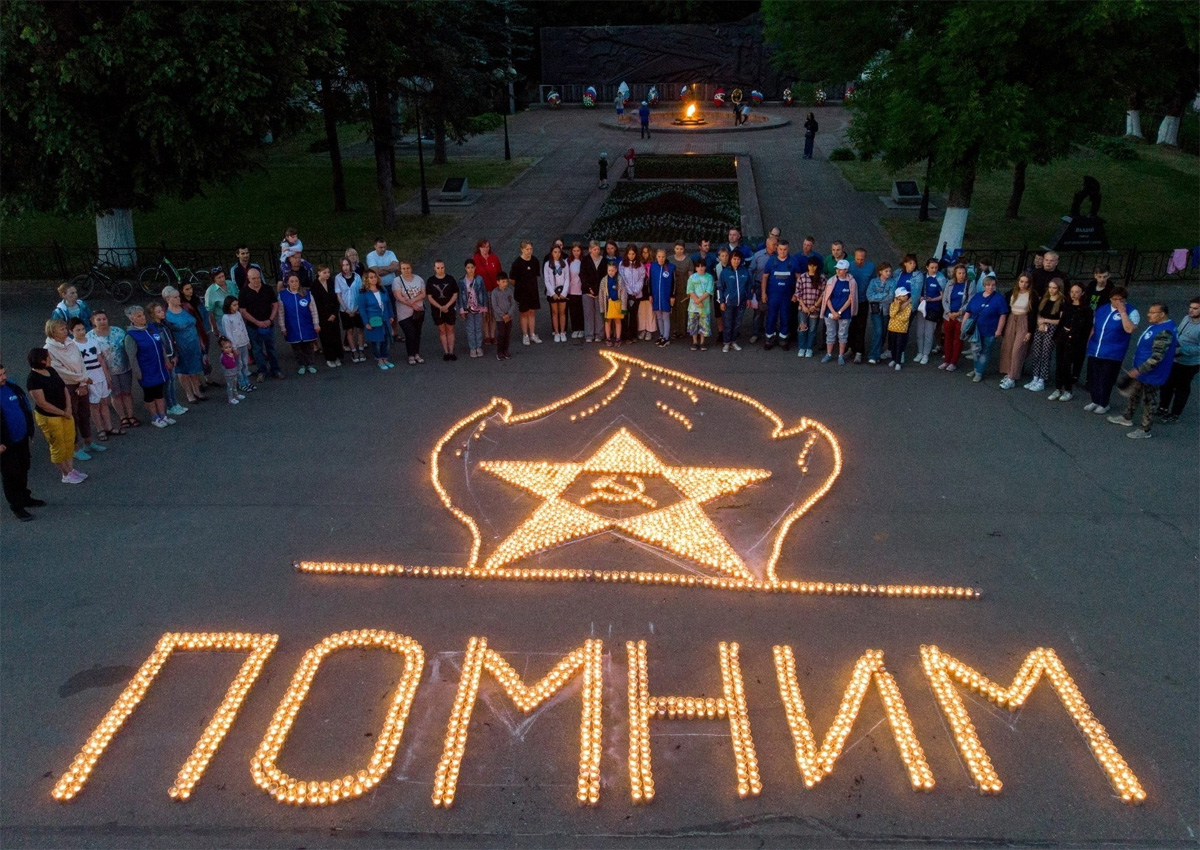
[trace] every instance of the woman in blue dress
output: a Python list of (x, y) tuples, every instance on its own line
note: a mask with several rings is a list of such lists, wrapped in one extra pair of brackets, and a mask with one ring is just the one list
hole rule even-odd
[(163, 289), (162, 295), (166, 304), (165, 321), (174, 339), (178, 361), (175, 370), (186, 393), (189, 403), (207, 400), (201, 389), (203, 381), (203, 351), (195, 316), (183, 308), (180, 291), (171, 285)]
[(390, 321), (393, 316), (390, 293), (383, 291), (378, 273), (373, 269), (368, 269), (363, 277), (362, 291), (358, 295), (359, 314), (363, 320), (365, 340), (371, 344), (379, 370), (386, 370), (394, 367), (390, 360)]

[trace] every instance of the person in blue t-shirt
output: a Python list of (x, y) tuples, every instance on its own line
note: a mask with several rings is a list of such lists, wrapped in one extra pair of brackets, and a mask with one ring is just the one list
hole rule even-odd
[(640, 124), (640, 138), (644, 138), (648, 139), (650, 136), (650, 111), (647, 101), (642, 101), (638, 111), (638, 115)]
[(978, 340), (974, 369), (968, 374), (976, 384), (982, 381), (996, 341), (1002, 336), (1009, 311), (1008, 299), (997, 291), (995, 275), (988, 275), (983, 278), (983, 290), (975, 294), (968, 303), (964, 316), (964, 321), (975, 320), (975, 334)]
[(0, 478), (6, 500), (15, 516), (22, 521), (29, 521), (34, 518), (26, 508), (45, 506), (45, 501), (33, 498), (28, 486), (28, 474), (31, 466), (30, 439), (33, 433), (34, 421), (32, 406), (26, 394), (17, 384), (7, 382), (6, 368), (0, 363)]
[(789, 349), (789, 314), (794, 311), (791, 307), (798, 273), (803, 270), (795, 257), (789, 256), (789, 244), (787, 240), (779, 240), (776, 255), (766, 261), (760, 282), (762, 301), (767, 304), (767, 313), (764, 325), (765, 333), (764, 351), (772, 349), (778, 339), (785, 351)]
[(869, 313), (867, 303), (867, 291), (870, 281), (876, 276), (876, 264), (867, 260), (865, 249), (859, 248), (854, 251), (853, 258), (849, 271), (856, 283), (858, 305), (849, 329), (849, 351), (854, 353), (854, 363), (861, 363), (868, 349), (867, 327)]

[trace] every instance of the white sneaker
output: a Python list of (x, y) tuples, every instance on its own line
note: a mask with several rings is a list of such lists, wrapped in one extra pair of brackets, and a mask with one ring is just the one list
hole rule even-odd
[(535, 332), (534, 334), (530, 334), (530, 339), (535, 343), (540, 344), (544, 341), (542, 341)]
[(863, 357), (861, 353), (856, 353), (854, 359), (854, 363), (859, 364), (863, 363)]
[(900, 363), (897, 362), (893, 364), (893, 367), (895, 371), (901, 371), (902, 367), (901, 367)]
[(1016, 383), (1006, 376), (1001, 381), (999, 385), (999, 389), (1006, 390), (1012, 388)]
[(339, 364), (336, 362), (331, 360), (327, 360), (327, 367), (331, 368), (335, 368)]
[(1061, 391), (1056, 389), (1047, 398), (1047, 400), (1052, 401), (1059, 400), (1062, 394)]
[(153, 419), (151, 423), (154, 427), (161, 428), (165, 428), (168, 424), (165, 417), (163, 418), (157, 418)]
[(233, 397), (228, 399), (228, 403), (232, 405), (236, 405), (239, 403), (239, 399), (237, 397)]
[(1025, 386), (1025, 388), (1034, 392), (1040, 392), (1044, 390), (1044, 382), (1039, 379), (1035, 379)]
[(172, 425), (177, 424), (177, 420), (169, 416), (167, 416), (162, 419), (167, 425)]
[(236, 394), (236, 398), (240, 401), (245, 400), (246, 396), (240, 392)]
[(178, 404), (176, 404), (169, 408), (165, 411), (172, 416), (178, 416), (188, 412), (188, 408)]
[(1063, 402), (1068, 402), (1072, 400), (1072, 393), (1068, 392), (1064, 392), (1059, 396), (1058, 401)]
[(805, 350), (805, 357), (808, 358), (812, 358), (814, 353), (813, 349), (810, 348)]
[(740, 345), (735, 342), (731, 344), (734, 351), (740, 351), (742, 350)]
[(1107, 406), (1102, 407), (1098, 407), (1092, 412), (1098, 415), (1103, 415), (1108, 413), (1110, 408)]
[(728, 344), (724, 344), (722, 348), (722, 352), (727, 354), (730, 350), (730, 345)]
[(1130, 427), (1134, 424), (1131, 420), (1123, 416), (1116, 415), (1106, 417), (1108, 422), (1125, 427)]
[(1099, 406), (1094, 403), (1089, 402), (1084, 408), (1084, 412), (1094, 412), (1097, 408)]
[(527, 346), (531, 344), (530, 336), (526, 333), (522, 338), (522, 343)]

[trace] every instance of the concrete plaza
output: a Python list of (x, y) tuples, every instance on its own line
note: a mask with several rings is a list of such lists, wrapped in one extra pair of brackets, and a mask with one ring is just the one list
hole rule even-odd
[[(472, 538), (442, 503), (431, 479), (431, 452), (447, 428), (499, 396), (519, 412), (560, 399), (602, 376), (609, 366), (594, 345), (515, 346), (514, 359), (441, 361), (429, 326), (422, 345), (429, 363), (384, 374), (367, 364), (269, 383), (235, 409), (218, 400), (193, 408), (171, 429), (139, 428), (83, 467), (92, 477), (78, 488), (58, 484), (40, 437), (34, 446), (33, 494), (50, 502), (31, 524), (0, 516), (0, 841), (6, 847), (654, 846), (706, 847), (947, 846), (1194, 846), (1200, 825), (1197, 645), (1197, 407), (1144, 443), (1072, 404), (916, 366), (904, 370), (828, 365), (758, 348), (727, 354), (637, 344), (621, 352), (755, 398), (789, 424), (808, 416), (826, 425), (841, 449), (841, 475), (786, 538), (779, 574), (804, 581), (980, 587), (978, 601), (800, 595), (637, 584), (320, 576), (295, 573), (294, 559), (462, 566)], [(840, 113), (828, 109), (813, 162), (799, 159), (800, 129), (650, 140), (599, 127), (594, 113), (528, 113), (511, 121), (514, 154), (542, 158), (513, 184), (466, 210), (435, 253), (463, 257), (484, 234), (507, 263), (521, 237), (534, 237), (539, 257), (554, 234), (582, 230), (597, 205), (594, 163), (600, 149), (750, 153), (764, 222), (796, 238), (812, 231), (822, 252), (834, 238), (894, 261), (872, 196), (854, 192), (824, 155), (835, 144)], [(423, 671), (394, 760), (384, 779), (361, 798), (309, 809), (280, 805), (253, 783), (250, 762), (306, 650), (345, 629), (388, 629), (420, 641)], [(583, 421), (569, 405), (522, 432), (493, 421), (479, 439), (448, 442), (445, 486), (474, 507), (485, 557), (540, 503), (538, 497), (473, 476), (476, 456), (577, 463), (623, 426), (678, 466), (770, 466), (778, 455), (763, 419), (697, 403), (688, 433), (652, 405), (657, 399), (692, 412), (686, 395), (633, 374), (629, 389)], [(600, 804), (579, 808), (579, 681), (526, 718), (485, 673), (453, 808), (435, 808), (429, 799), (470, 636), (484, 636), (530, 685), (588, 638), (604, 641)], [(1033, 648), (1052, 647), (1148, 795), (1141, 807), (1123, 804), (1046, 680), (1015, 713), (959, 689), (1004, 790), (981, 796), (922, 668), (920, 647), (934, 645), (1006, 687)], [(170, 659), (71, 803), (55, 802), (50, 790), (166, 631), (277, 633), (279, 641), (189, 802), (173, 802), (166, 793), (245, 659), (244, 653), (179, 653)], [(289, 775), (330, 780), (366, 766), (401, 676), (401, 661), (389, 653), (346, 650), (326, 659), (278, 761)], [(656, 798), (645, 806), (630, 802), (625, 641), (647, 641), (651, 694), (721, 696), (718, 642), (737, 641), (763, 793), (739, 800), (727, 721), (651, 720)], [(800, 779), (771, 649), (793, 647), (798, 681), (819, 747), (864, 650), (883, 650), (937, 784), (927, 792), (912, 792), (875, 687), (870, 688), (833, 771), (812, 790)], [(761, 505), (763, 494), (802, 499), (807, 488), (793, 462), (768, 481), (713, 500), (705, 511), (757, 564), (779, 507)], [(526, 558), (515, 566), (703, 572), (656, 546), (605, 533)], [(55, 301), (48, 287), (6, 287), (0, 341), (10, 378), (24, 382), (23, 356)], [(1130, 300), (1140, 308), (1162, 297), (1179, 316), (1191, 290), (1139, 287)], [(501, 142), (496, 135), (470, 142), (468, 153), (492, 156)], [(833, 468), (829, 450), (813, 460), (815, 476)]]

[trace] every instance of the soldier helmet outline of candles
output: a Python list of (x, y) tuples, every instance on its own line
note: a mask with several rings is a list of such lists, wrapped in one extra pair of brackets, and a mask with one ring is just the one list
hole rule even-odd
[(594, 86), (588, 86), (584, 93), (582, 100), (582, 106), (586, 108), (594, 108), (595, 106), (597, 96), (597, 92)]
[(547, 97), (547, 102), (553, 107), (557, 108), (561, 106), (561, 95), (556, 91), (551, 91)]

